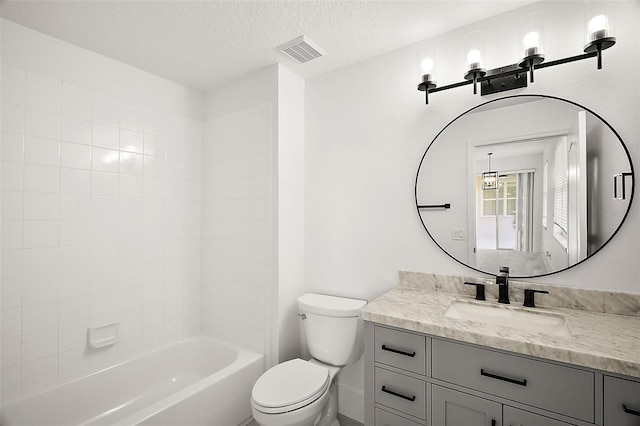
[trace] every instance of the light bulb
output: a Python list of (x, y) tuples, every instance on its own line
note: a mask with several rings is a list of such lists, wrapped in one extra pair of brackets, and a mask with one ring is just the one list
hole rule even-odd
[(523, 45), (525, 49), (533, 48), (539, 46), (539, 41), (540, 37), (538, 32), (534, 31), (533, 31), (526, 33), (523, 39)]
[(591, 40), (597, 40), (608, 36), (608, 18), (604, 15), (597, 15), (590, 20), (587, 25)]
[(524, 55), (526, 57), (537, 55), (540, 53), (540, 34), (536, 31), (530, 31), (524, 35), (523, 39)]
[(481, 52), (477, 49), (471, 49), (467, 54), (467, 63), (469, 67), (469, 69), (476, 69), (481, 68)]
[(434, 64), (434, 60), (431, 58), (424, 58), (421, 62), (421, 64), (420, 64), (423, 74), (428, 74), (433, 70)]
[(592, 18), (588, 23), (588, 29), (590, 33), (593, 33), (599, 30), (602, 30), (607, 28), (607, 20), (606, 16), (602, 15), (597, 15)]

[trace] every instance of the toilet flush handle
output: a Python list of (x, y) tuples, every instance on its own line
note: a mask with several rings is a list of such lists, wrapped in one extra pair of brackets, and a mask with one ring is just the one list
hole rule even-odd
[(306, 318), (306, 314), (304, 313), (298, 313), (299, 317), (303, 320), (307, 319)]

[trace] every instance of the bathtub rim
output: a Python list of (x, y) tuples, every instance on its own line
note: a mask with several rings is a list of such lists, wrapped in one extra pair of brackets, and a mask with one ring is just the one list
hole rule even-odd
[[(164, 401), (166, 408), (166, 401), (179, 395), (183, 396), (173, 402), (175, 404), (185, 399), (194, 393), (186, 390), (198, 388), (199, 392), (207, 387), (201, 383), (206, 381), (209, 386), (211, 377), (223, 378), (234, 372), (238, 370), (238, 364), (248, 365), (261, 359), (264, 360), (264, 354), (234, 343), (225, 340), (218, 337), (200, 333), (184, 337), (172, 342), (168, 342), (157, 347), (141, 353), (133, 357), (102, 369), (91, 372), (85, 375), (72, 378), (47, 386), (30, 393), (3, 402), (0, 406), (0, 422), (4, 423), (4, 417), (7, 409), (11, 409), (15, 405), (43, 395), (65, 386), (71, 385), (75, 383), (116, 368), (125, 364), (134, 362), (172, 347), (192, 341), (210, 341), (235, 351), (235, 357), (233, 361), (221, 369), (183, 388), (172, 394), (168, 395), (115, 423), (112, 425), (132, 425), (129, 421), (140, 413), (149, 411), (153, 407), (160, 406)], [(137, 421), (142, 421), (162, 410), (157, 409)], [(263, 364), (262, 371), (265, 368)]]

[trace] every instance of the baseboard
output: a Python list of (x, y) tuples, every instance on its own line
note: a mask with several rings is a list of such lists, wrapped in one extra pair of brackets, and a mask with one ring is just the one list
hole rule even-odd
[(339, 415), (346, 417), (363, 425), (364, 419), (364, 395), (362, 391), (342, 384), (338, 384), (338, 399)]

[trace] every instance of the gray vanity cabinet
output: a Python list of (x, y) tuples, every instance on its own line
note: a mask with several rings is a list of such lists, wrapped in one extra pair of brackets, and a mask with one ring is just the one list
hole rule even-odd
[(504, 426), (572, 426), (571, 424), (544, 416), (508, 406), (504, 406), (503, 411), (503, 418)]
[(604, 376), (604, 413), (605, 425), (624, 426), (640, 426), (640, 382), (633, 381), (609, 376)]
[(640, 381), (606, 375), (601, 372), (484, 347), (376, 324), (366, 321), (365, 326), (365, 426), (640, 426)]
[(432, 385), (432, 424), (440, 426), (502, 426), (502, 404), (497, 403), (492, 401), (436, 385)]

